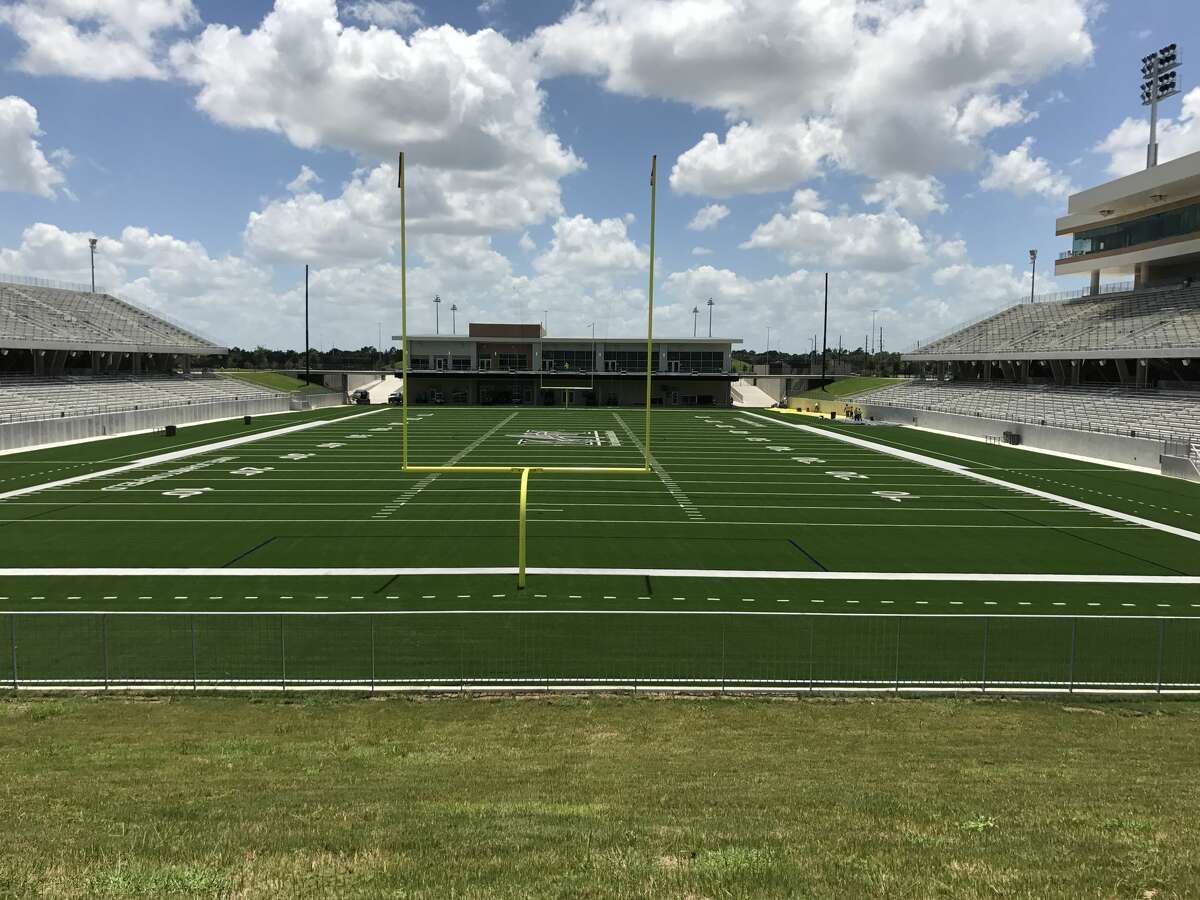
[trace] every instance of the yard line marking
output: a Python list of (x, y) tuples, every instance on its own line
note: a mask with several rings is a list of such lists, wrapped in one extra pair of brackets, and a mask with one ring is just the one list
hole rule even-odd
[(41, 491), (143, 468), (165, 462), (169, 462), (300, 431), (327, 425), (331, 423), (375, 414), (384, 410), (376, 410), (368, 412), (355, 414), (337, 419), (324, 419), (288, 426), (270, 431), (237, 437), (199, 446), (178, 450), (143, 458), (120, 466), (0, 493), (0, 501)]
[[(1176, 575), (1034, 573), (920, 572), (690, 569), (561, 567), (527, 567), (527, 573), (539, 575), (579, 575), (681, 578), (823, 581), (895, 581), (918, 582), (1118, 584), (1163, 585), (1200, 585), (1200, 576)], [(516, 566), (486, 567), (241, 567), (237, 568), (171, 567), (0, 568), (0, 577), (151, 577), (155, 576), (238, 577), (317, 577), (394, 576), (399, 577), (483, 575), (516, 575)], [(316, 599), (329, 599), (327, 595), (317, 595)], [(637, 599), (651, 600), (649, 595)]]
[[(691, 521), (705, 521), (705, 516), (695, 505), (689, 497), (662, 466), (654, 456), (649, 456), (648, 460), (652, 469), (662, 482), (672, 497)], [(619, 414), (614, 412), (614, 417), (638, 450), (646, 452), (644, 447), (638, 438)]]
[(832, 440), (876, 450), (880, 453), (897, 457), (976, 480), (1029, 494), (1047, 500), (1139, 525), (1194, 541), (1200, 542), (1200, 534), (1180, 528), (1038, 489), (1004, 480), (972, 470), (960, 464), (952, 463), (882, 444), (878, 444), (855, 437), (800, 424), (766, 419), (779, 425), (825, 436)]

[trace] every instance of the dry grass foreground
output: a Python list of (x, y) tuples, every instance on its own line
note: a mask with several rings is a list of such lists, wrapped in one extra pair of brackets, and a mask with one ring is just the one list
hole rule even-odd
[(1185, 897), (1200, 891), (1200, 851), (1194, 827), (1200, 812), (1200, 705), (978, 700), (816, 700), (612, 698), (386, 699), (312, 697), (58, 698), (7, 695), (0, 703), (0, 895), (53, 897), (722, 897)]

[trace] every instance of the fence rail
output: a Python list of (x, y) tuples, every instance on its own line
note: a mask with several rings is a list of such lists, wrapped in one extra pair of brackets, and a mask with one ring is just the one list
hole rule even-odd
[(0, 612), (0, 684), (16, 689), (317, 690), (673, 690), (780, 691), (1200, 693), (1200, 618), (1119, 616), (762, 613), (758, 612), (464, 610), (338, 613)]

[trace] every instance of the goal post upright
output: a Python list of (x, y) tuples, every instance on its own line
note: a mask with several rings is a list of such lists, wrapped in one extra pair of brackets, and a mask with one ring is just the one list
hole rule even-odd
[(647, 343), (645, 407), (644, 465), (648, 472), (651, 468), (651, 410), (653, 355), (652, 341), (653, 331), (653, 309), (656, 199), (656, 153), (651, 158), (650, 189), (650, 245), (647, 323)]
[(398, 159), (398, 186), (400, 194), (400, 256), (402, 305), (401, 314), (402, 334), (401, 338), (402, 396), (402, 470), (408, 469), (408, 419), (409, 385), (408, 377), (409, 359), (407, 336), (406, 255), (406, 197), (404, 152), (400, 151)]

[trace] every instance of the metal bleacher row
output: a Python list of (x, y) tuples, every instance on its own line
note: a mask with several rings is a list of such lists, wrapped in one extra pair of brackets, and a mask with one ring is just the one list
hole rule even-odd
[(1018, 423), (1041, 424), (1080, 430), (1139, 436), (1162, 440), (1185, 437), (1200, 441), (1200, 392), (1164, 390), (1142, 390), (1111, 386), (1070, 386), (925, 382), (918, 380), (861, 395), (856, 401), (863, 405), (878, 405), (989, 418)]
[(1175, 287), (1123, 292), (1062, 301), (1018, 304), (953, 332), (906, 354), (908, 358), (954, 354), (969, 354), (1002, 359), (1008, 352), (1085, 352), (1190, 348), (1200, 347), (1200, 286)]
[(281, 396), (279, 392), (233, 379), (209, 375), (77, 376), (68, 375), (51, 377), (18, 375), (0, 377), (0, 425), (16, 422), (237, 400), (249, 400)]
[(0, 338), (16, 346), (58, 346), (63, 344), (96, 345), (136, 348), (153, 348), (176, 353), (209, 354), (220, 349), (202, 337), (108, 294), (0, 282)]

